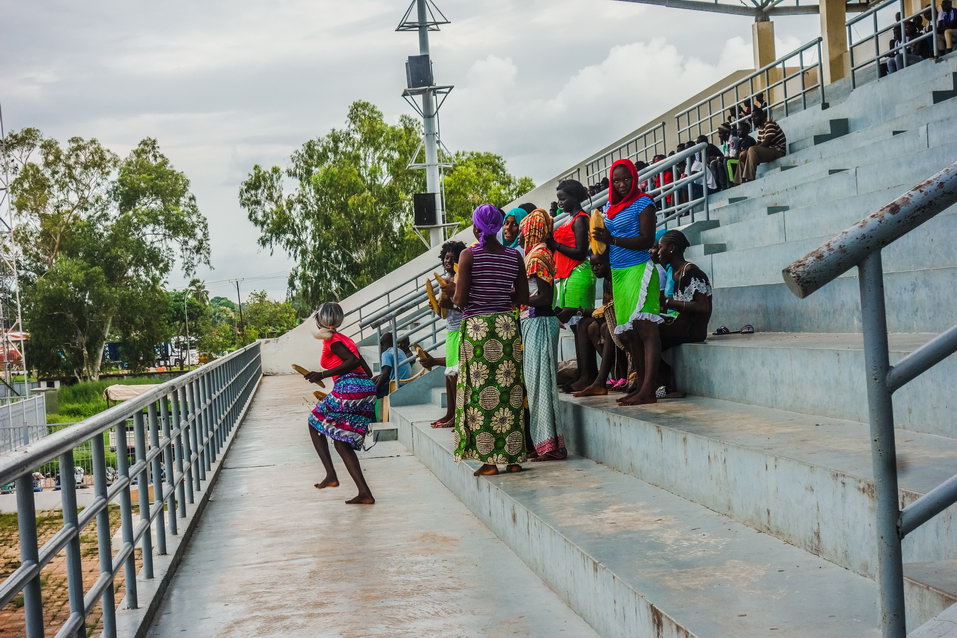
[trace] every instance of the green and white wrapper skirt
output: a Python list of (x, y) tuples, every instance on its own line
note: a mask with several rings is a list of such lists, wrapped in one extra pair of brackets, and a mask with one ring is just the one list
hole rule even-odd
[(660, 294), (657, 267), (649, 260), (642, 264), (620, 269), (612, 269), (612, 279), (615, 317), (617, 324), (613, 331), (616, 335), (632, 330), (634, 321), (639, 320), (661, 323), (665, 320), (660, 315)]

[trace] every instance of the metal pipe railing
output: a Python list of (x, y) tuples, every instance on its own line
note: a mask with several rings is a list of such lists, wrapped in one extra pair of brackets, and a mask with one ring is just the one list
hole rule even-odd
[(859, 269), (859, 283), (863, 330), (868, 408), (876, 504), (875, 538), (877, 553), (880, 619), (883, 635), (888, 638), (903, 638), (906, 633), (901, 542), (906, 535), (957, 501), (957, 475), (951, 478), (901, 510), (899, 504), (895, 431), (892, 396), (895, 391), (957, 350), (957, 325), (908, 355), (895, 366), (890, 366), (881, 256), (882, 249), (946, 209), (957, 204), (957, 166), (955, 162), (784, 269), (783, 278), (789, 289), (800, 298), (806, 297), (855, 266)]
[[(822, 108), (827, 105), (823, 80), (822, 47), (822, 38), (819, 37), (804, 44), (728, 87), (722, 89), (681, 111), (675, 117), (679, 140), (685, 136), (694, 137), (700, 135), (713, 136), (720, 124), (726, 122), (727, 109), (736, 108), (746, 99), (754, 106), (755, 97), (763, 95), (769, 116), (777, 109), (782, 108), (784, 117), (790, 114), (792, 103), (800, 98), (802, 109), (807, 108), (809, 96), (818, 91)], [(788, 83), (800, 78), (800, 89), (788, 95)], [(730, 124), (736, 124), (749, 118), (739, 116), (730, 119)], [(812, 70), (816, 70), (814, 81), (808, 84), (808, 76)], [(805, 60), (813, 50), (815, 60)], [(796, 71), (788, 75), (788, 64)]]
[[(852, 89), (858, 86), (857, 74), (860, 70), (871, 65), (879, 65), (881, 59), (893, 57), (900, 52), (904, 68), (924, 59), (914, 53), (908, 54), (908, 50), (916, 44), (930, 38), (933, 58), (937, 57), (939, 52), (936, 35), (937, 9), (934, 2), (910, 15), (906, 14), (907, 6), (903, 0), (885, 0), (846, 21), (846, 26)], [(915, 18), (929, 14), (930, 24), (936, 27), (912, 39), (907, 39), (906, 25)], [(882, 52), (879, 38), (888, 33), (892, 33), (895, 27), (901, 30), (901, 43)], [(892, 20), (882, 27), (879, 25), (881, 12), (886, 9), (896, 9), (901, 16), (899, 20)], [(873, 54), (863, 60), (856, 60), (856, 49), (860, 47), (866, 50), (869, 46), (869, 42), (873, 42)], [(872, 30), (866, 35), (854, 40), (854, 27), (868, 23)]]
[[(168, 535), (178, 535), (177, 518), (185, 518), (187, 502), (192, 503), (245, 410), (262, 374), (259, 343), (255, 343), (152, 389), (138, 397), (0, 457), (0, 483), (16, 482), (21, 565), (0, 584), (0, 607), (23, 593), (26, 638), (42, 638), (47, 614), (39, 583), (42, 568), (65, 552), (69, 608), (56, 635), (71, 636), (87, 624), (87, 618), (98, 604), (102, 609), (102, 633), (109, 638), (116, 637), (116, 577), (123, 572), (126, 608), (141, 607), (139, 581), (154, 578), (153, 556), (166, 554)], [(54, 460), (59, 461), (63, 525), (41, 548), (38, 539), (32, 474), (34, 469)], [(76, 449), (91, 449), (94, 501), (78, 513), (73, 470)], [(80, 538), (85, 528), (95, 521), (99, 574), (89, 590), (84, 591)], [(111, 431), (116, 434), (118, 478), (111, 482), (107, 475), (107, 456), (104, 439)], [(121, 545), (113, 548), (109, 505), (119, 504)], [(134, 436), (134, 460), (131, 464), (126, 424), (132, 417)], [(138, 490), (138, 516), (134, 519), (130, 489)], [(143, 569), (136, 573), (137, 545)]]
[(614, 161), (624, 158), (634, 160), (639, 159), (649, 164), (655, 155), (667, 153), (665, 130), (665, 123), (661, 122), (649, 128), (636, 134), (618, 146), (591, 160), (586, 163), (586, 183), (591, 184), (595, 178), (599, 181), (607, 174), (607, 170)]

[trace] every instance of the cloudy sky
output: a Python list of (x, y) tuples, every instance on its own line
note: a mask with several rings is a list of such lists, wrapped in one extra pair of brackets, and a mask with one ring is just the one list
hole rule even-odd
[[(243, 290), (263, 289), (282, 299), (290, 260), (257, 248), (258, 233), (238, 204), (238, 186), (254, 164), (284, 165), (290, 153), (304, 141), (342, 124), (348, 104), (359, 98), (375, 102), (391, 120), (412, 111), (402, 99), (405, 56), (418, 54), (416, 34), (393, 31), (409, 0), (211, 0), (150, 3), (109, 0), (90, 2), (0, 0), (0, 98), (7, 130), (36, 126), (50, 137), (93, 136), (122, 155), (144, 137), (155, 136), (176, 167), (188, 174), (201, 209), (210, 220), (213, 269), (200, 272), (213, 294), (236, 294), (231, 279), (241, 278)], [(437, 0), (451, 24), (431, 36), (436, 82), (456, 85), (442, 112), (443, 142), (453, 150), (488, 150), (504, 155), (512, 172), (543, 181), (735, 69), (752, 66), (749, 18), (659, 8), (609, 0)], [(784, 53), (816, 35), (817, 17), (782, 18), (776, 23), (778, 53)]]

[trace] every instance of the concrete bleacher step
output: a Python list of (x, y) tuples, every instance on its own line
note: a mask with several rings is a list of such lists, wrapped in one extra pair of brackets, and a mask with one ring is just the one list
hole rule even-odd
[[(866, 399), (863, 343), (861, 334), (783, 333), (756, 333), (752, 335), (729, 335), (710, 338), (704, 343), (686, 344), (676, 349), (671, 356), (675, 363), (678, 387), (691, 394), (803, 413), (864, 422), (868, 420)], [(957, 438), (957, 420), (951, 381), (957, 377), (957, 356), (943, 361), (895, 393), (893, 406), (898, 429)], [(931, 339), (935, 334), (896, 334), (889, 335), (891, 365)]]
[(934, 90), (932, 93), (932, 99), (935, 104), (957, 97), (957, 73), (953, 73), (951, 77), (954, 88), (942, 90)]
[[(853, 275), (836, 279), (808, 299), (799, 299), (782, 284), (747, 285), (728, 287), (715, 287), (713, 291), (713, 312), (710, 324), (712, 331), (722, 325), (735, 329), (749, 323), (758, 331), (836, 333), (853, 333), (862, 331), (858, 281)], [(939, 333), (952, 328), (957, 314), (957, 300), (951, 298), (954, 284), (957, 279), (957, 267), (885, 273), (884, 284), (888, 329), (892, 332), (904, 333), (925, 332)]]
[(431, 389), (431, 403), (441, 408), (447, 408), (447, 393), (445, 387), (435, 387)]
[(810, 136), (799, 139), (788, 144), (788, 152), (793, 153), (839, 138), (849, 133), (849, 120), (846, 118), (835, 118), (827, 120), (827, 132), (812, 134)]
[(770, 634), (792, 636), (876, 636), (875, 586), (873, 581), (635, 478), (586, 459), (574, 457), (560, 463), (527, 464), (527, 472), (479, 478), (472, 476), (473, 463), (454, 463), (451, 458), (453, 434), (427, 427), (439, 408), (432, 406), (407, 406), (396, 410), (402, 442), (581, 617), (604, 636), (764, 636)]
[[(571, 451), (662, 488), (863, 575), (875, 576), (874, 491), (868, 425), (703, 397), (661, 401), (651, 406), (618, 407), (613, 396), (562, 400), (560, 428)], [(957, 439), (908, 432), (900, 437), (900, 501), (910, 503), (957, 472)], [(957, 506), (908, 538), (904, 547), (907, 562), (937, 562), (957, 553), (957, 537), (950, 533), (957, 525)], [(940, 570), (941, 576), (957, 577), (957, 566)], [(922, 600), (927, 593), (917, 589), (911, 598)], [(941, 611), (946, 605), (936, 605), (934, 613)]]

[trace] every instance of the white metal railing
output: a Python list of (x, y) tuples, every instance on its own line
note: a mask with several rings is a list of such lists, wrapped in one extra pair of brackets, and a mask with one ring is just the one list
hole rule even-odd
[[(848, 20), (846, 24), (852, 89), (857, 87), (859, 71), (873, 66), (875, 78), (880, 75), (879, 68), (882, 59), (899, 58), (902, 67), (910, 66), (924, 59), (913, 51), (914, 47), (930, 39), (933, 58), (938, 56), (936, 33), (937, 9), (934, 2), (911, 15), (907, 15), (904, 0), (886, 0), (875, 5), (866, 11)], [(907, 34), (907, 25), (919, 16), (929, 19), (932, 26), (929, 32), (917, 34), (912, 37)], [(880, 38), (887, 34), (892, 34), (895, 28), (900, 29), (902, 42), (895, 46), (888, 46), (882, 51)], [(864, 34), (858, 34), (857, 29), (868, 28)], [(898, 20), (894, 14), (901, 15)]]
[(0, 453), (8, 452), (27, 444), (47, 434), (46, 421), (45, 396), (41, 394), (16, 401), (10, 401), (0, 405)]
[(739, 114), (738, 107), (746, 101), (752, 105), (756, 104), (756, 98), (762, 98), (769, 117), (786, 117), (799, 106), (804, 109), (815, 100), (823, 107), (827, 106), (823, 81), (822, 48), (822, 38), (817, 38), (792, 51), (753, 73), (676, 114), (676, 123), (679, 139), (693, 139), (701, 135), (712, 137), (721, 124), (728, 122), (732, 125), (748, 119), (748, 116)]
[(587, 162), (585, 166), (586, 179), (585, 184), (586, 186), (600, 182), (605, 177), (611, 164), (620, 159), (629, 159), (635, 162), (640, 161), (650, 165), (655, 155), (666, 155), (667, 151), (664, 121), (649, 128), (636, 134), (618, 146), (602, 155)]

